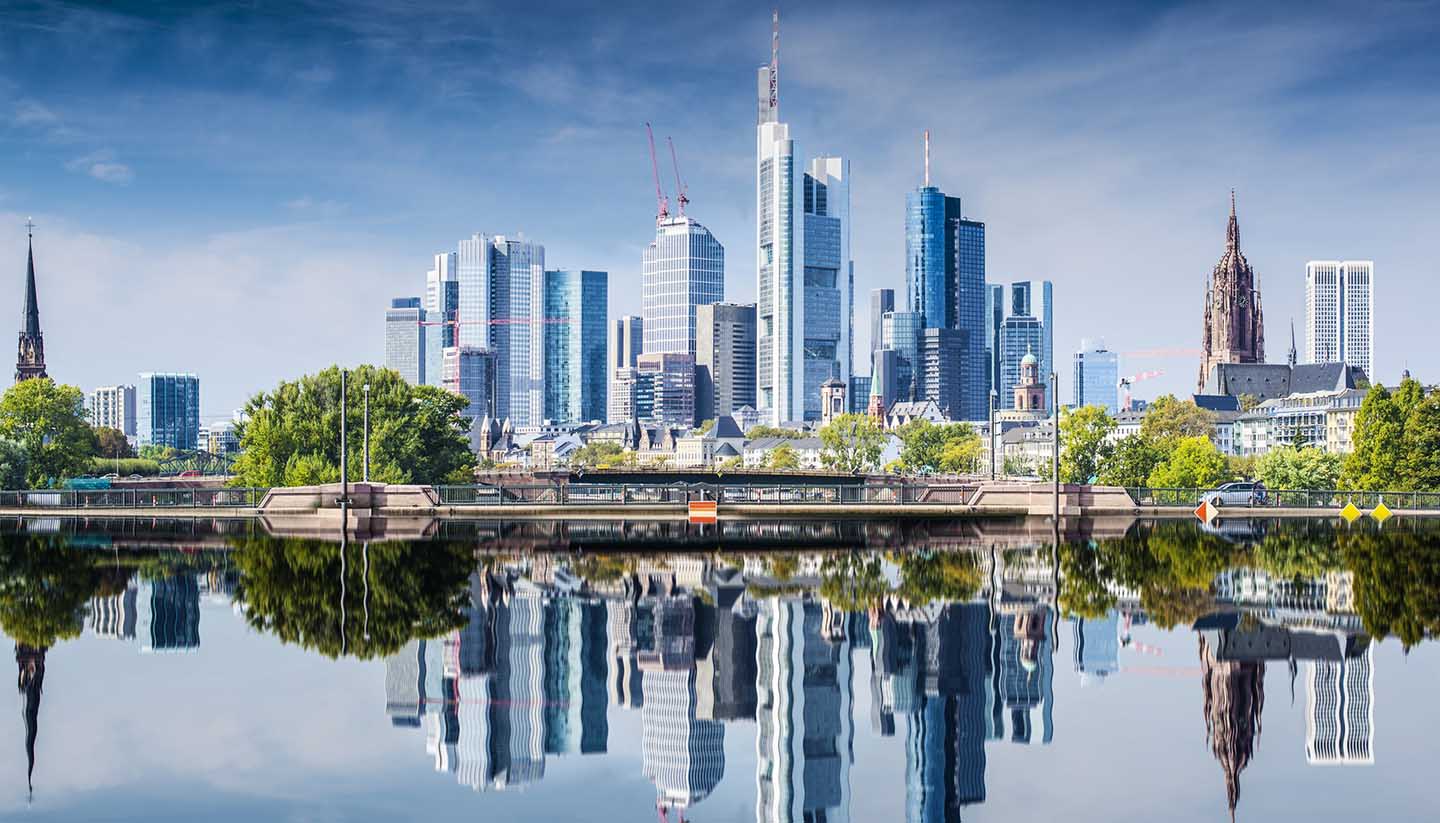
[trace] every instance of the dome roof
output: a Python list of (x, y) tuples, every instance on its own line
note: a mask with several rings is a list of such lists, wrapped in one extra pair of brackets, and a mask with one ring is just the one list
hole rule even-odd
[(1027, 354), (1021, 359), (1021, 365), (1038, 365), (1038, 358), (1031, 352), (1027, 351)]

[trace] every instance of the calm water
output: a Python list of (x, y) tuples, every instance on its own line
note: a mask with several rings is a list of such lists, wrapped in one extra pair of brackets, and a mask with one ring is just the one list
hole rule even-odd
[(868, 523), (748, 524), (707, 529), (661, 524), (449, 524), (437, 540), (346, 545), (176, 524), (93, 524), (83, 529), (40, 520), (0, 533), (0, 627), (14, 646), (19, 678), (0, 722), (0, 818), (75, 820), (533, 820), (856, 821), (1227, 819), (1382, 820), (1429, 817), (1440, 736), (1440, 655), (1430, 637), (1440, 625), (1440, 531), (1411, 523), (1230, 523), (1220, 535), (1183, 521), (1068, 537), (1056, 548), (1043, 526)]

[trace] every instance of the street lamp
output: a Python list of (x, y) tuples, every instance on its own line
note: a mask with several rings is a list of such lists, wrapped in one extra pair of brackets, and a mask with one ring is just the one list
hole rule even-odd
[(369, 405), (370, 385), (367, 381), (363, 386), (364, 408), (363, 431), (363, 469), (362, 477), (364, 482), (369, 482), (370, 449), (369, 444)]
[(1054, 420), (1052, 458), (1052, 475), (1053, 521), (1058, 529), (1059, 520), (1059, 489), (1060, 485), (1058, 472), (1059, 466), (1060, 431), (1059, 430), (1060, 418), (1058, 400), (1058, 381), (1056, 372), (1050, 372), (1050, 383), (1051, 391), (1050, 400), (1054, 414)]
[(990, 442), (990, 480), (994, 481), (996, 477), (996, 448), (995, 425), (995, 412), (998, 399), (998, 391), (992, 387), (989, 393), (989, 423), (987, 432)]

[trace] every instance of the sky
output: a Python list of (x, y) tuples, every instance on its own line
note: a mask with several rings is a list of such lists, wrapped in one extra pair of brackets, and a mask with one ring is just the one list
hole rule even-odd
[[(547, 267), (610, 271), (610, 314), (638, 313), (641, 251), (653, 235), (654, 195), (644, 124), (675, 140), (694, 216), (727, 247), (727, 299), (754, 300), (755, 67), (769, 60), (769, 4), (740, 2), (567, 4), (434, 2), (18, 3), (0, 2), (0, 282), (20, 317), (27, 217), (33, 216), (40, 303), (50, 375), (83, 388), (134, 381), (139, 371), (193, 371), (201, 376), (203, 418), (225, 418), (255, 392), (328, 365), (383, 361), (383, 311), (391, 297), (421, 294), (432, 256), (475, 232), (520, 234), (545, 244)], [(1053, 280), (1061, 399), (1069, 401), (1069, 358), (1082, 338), (1101, 338), (1122, 355), (1122, 372), (1165, 371), (1136, 389), (1137, 396), (1194, 390), (1206, 278), (1222, 253), (1231, 187), (1237, 190), (1242, 247), (1260, 278), (1270, 360), (1284, 361), (1293, 317), (1303, 357), (1304, 262), (1315, 258), (1375, 260), (1375, 378), (1392, 384), (1405, 367), (1433, 381), (1440, 346), (1427, 318), (1440, 299), (1437, 259), (1440, 122), (1440, 2), (1128, 3), (1044, 6), (959, 2), (781, 4), (780, 112), (807, 155), (838, 153), (851, 159), (857, 352), (868, 351), (868, 290), (904, 287), (904, 193), (921, 183), (921, 131), (932, 130), (932, 180), (987, 225), (988, 280)]]

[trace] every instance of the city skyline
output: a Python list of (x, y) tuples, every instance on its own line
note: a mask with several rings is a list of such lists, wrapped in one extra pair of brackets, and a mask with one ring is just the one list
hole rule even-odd
[[(0, 215), (18, 228), (0, 234), (2, 259), (20, 260), (24, 217), (37, 215), (37, 267), (46, 304), (47, 366), (66, 382), (96, 387), (151, 368), (196, 372), (207, 380), (204, 420), (225, 417), (254, 392), (333, 362), (381, 361), (372, 305), (424, 270), (413, 262), (482, 226), (544, 236), (553, 257), (613, 272), (611, 316), (637, 311), (637, 259), (652, 200), (641, 122), (661, 122), (686, 148), (686, 181), (707, 191), (707, 222), (741, 265), (726, 274), (729, 300), (754, 300), (751, 260), (754, 57), (769, 15), (718, 9), (686, 77), (656, 79), (644, 59), (611, 60), (694, 24), (664, 17), (643, 33), (626, 11), (602, 27), (582, 14), (567, 23), (600, 32), (567, 60), (482, 83), (475, 67), (445, 77), (437, 50), (402, 53), (372, 26), (385, 19), (420, 37), (382, 9), (377, 21), (340, 11), (291, 20), (308, 47), (285, 55), (268, 23), (241, 15), (137, 17), (73, 8), (19, 14), (28, 41), (3, 50), (7, 73), (23, 81), (0, 89), (14, 165), (0, 194)], [(924, 127), (944, 146), (933, 174), (964, 195), (986, 222), (990, 280), (1052, 279), (1065, 297), (1055, 344), (1068, 352), (1082, 336), (1106, 336), (1116, 351), (1195, 346), (1189, 323), (1230, 184), (1245, 199), (1246, 253), (1262, 274), (1272, 326), (1303, 318), (1303, 266), (1343, 228), (1348, 240), (1334, 255), (1375, 260), (1387, 274), (1374, 308), (1387, 324), (1375, 347), (1376, 379), (1393, 383), (1411, 351), (1423, 350), (1418, 313), (1436, 289), (1421, 238), (1433, 235), (1433, 217), (1419, 205), (1428, 164), (1412, 135), (1436, 125), (1437, 107), (1417, 93), (1433, 57), (1411, 48), (1436, 28), (1422, 8), (1388, 7), (1386, 14), (1281, 18), (1178, 6), (1102, 23), (1065, 18), (1064, 9), (1023, 22), (991, 7), (978, 10), (966, 38), (1004, 30), (1052, 37), (1069, 25), (1085, 25), (1091, 45), (1075, 55), (1001, 63), (999, 52), (976, 44), (971, 58), (930, 68), (938, 83), (964, 72), (954, 104), (936, 108), (892, 83), (958, 24), (938, 7), (887, 17), (863, 8), (821, 14), (801, 6), (783, 8), (786, 118), (816, 152), (842, 152), (854, 165), (853, 215), (857, 294), (903, 286), (904, 194), (918, 183), (913, 146)], [(395, 95), (419, 89), (421, 110), (459, 112), (483, 104), (532, 121), (540, 138), (483, 140), (487, 134), (401, 135)], [(581, 230), (517, 175), (561, 190), (571, 203), (603, 190), (613, 204)], [(1372, 112), (1366, 132), (1303, 129), (1308, 112)], [(1131, 119), (1119, 130), (1095, 119), (1058, 120), (1075, 105), (1100, 113), (1123, 96)], [(1194, 357), (1152, 363), (1168, 372), (1146, 389), (1184, 393)], [(1143, 281), (1152, 310), (1116, 316), (1100, 307)], [(457, 182), (489, 160), (514, 165), (462, 200)], [(188, 322), (188, 333), (216, 335), (216, 344), (157, 354), (155, 348)], [(504, 49), (477, 32), (476, 66), (504, 65)], [(1337, 181), (1353, 194), (1343, 216), (1319, 205)], [(181, 44), (196, 36), (216, 51), (201, 70)], [(1365, 61), (1368, 72), (1340, 76), (1334, 48)], [(342, 331), (305, 321), (315, 305), (332, 306)], [(237, 307), (212, 324), (190, 321), (195, 306)], [(197, 200), (184, 185), (198, 176), (227, 197)], [(115, 346), (96, 346), (96, 332), (119, 331), (122, 317), (132, 336)], [(1096, 66), (1078, 79), (1052, 79), (1073, 60)], [(434, 14), (457, 24), (456, 39), (481, 24), (471, 16)], [(884, 130), (875, 126), (875, 83), (885, 83)], [(237, 51), (252, 47), (271, 59), (253, 72)], [(355, 138), (343, 147), (311, 137), (339, 128)], [(83, 49), (58, 72), (40, 57)], [(1192, 151), (1194, 163), (1157, 165), (1177, 151)], [(868, 322), (862, 313), (853, 345), (865, 351)], [(128, 68), (92, 89), (104, 65)], [(487, 149), (458, 160), (455, 152), (478, 139)], [(113, 97), (150, 116), (122, 117)], [(576, 107), (584, 75), (595, 100)], [(1063, 91), (1069, 104), (1047, 114), (1048, 101)], [(231, 104), (229, 114), (201, 117), (218, 102)], [(1266, 56), (1244, 54), (1242, 45), (1262, 43)], [(280, 135), (257, 123), (294, 123)], [(1086, 317), (1106, 317), (1107, 329), (1090, 328)], [(338, 47), (358, 30), (359, 49)], [(146, 83), (173, 92), (148, 97)]]

